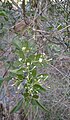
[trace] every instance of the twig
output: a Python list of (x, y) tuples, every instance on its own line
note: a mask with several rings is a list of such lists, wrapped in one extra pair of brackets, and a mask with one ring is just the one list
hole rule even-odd
[(62, 32), (66, 29), (70, 27), (70, 25), (67, 26), (57, 32)]
[(13, 0), (10, 0), (12, 3), (14, 5), (18, 8), (20, 8), (17, 3)]

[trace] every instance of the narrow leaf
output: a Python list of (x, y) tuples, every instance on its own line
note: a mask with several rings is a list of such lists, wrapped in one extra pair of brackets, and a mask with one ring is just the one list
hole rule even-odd
[(15, 113), (21, 108), (23, 101), (24, 100), (20, 100), (17, 104), (11, 111), (10, 113)]
[(46, 89), (39, 84), (34, 84), (33, 88), (34, 86), (34, 90), (35, 89), (39, 91), (40, 92), (44, 91), (45, 93)]
[(36, 69), (36, 68), (32, 70), (32, 74), (34, 78), (36, 75), (36, 71), (37, 73)]
[(17, 48), (22, 50), (22, 43), (18, 40), (14, 40), (13, 43), (16, 47)]
[(0, 76), (0, 87), (2, 85), (4, 78)]
[(6, 12), (4, 11), (0, 11), (0, 16), (7, 16)]
[(23, 74), (23, 70), (25, 69), (21, 68), (20, 69), (10, 70), (8, 71), (14, 74), (22, 75)]
[(39, 97), (39, 95), (33, 95), (33, 98), (38, 99)]
[(46, 106), (44, 106), (37, 100), (35, 100), (38, 106), (40, 107), (47, 112), (49, 111), (44, 107)]
[(58, 25), (57, 29), (60, 30), (62, 29), (62, 25), (60, 25), (62, 24)]

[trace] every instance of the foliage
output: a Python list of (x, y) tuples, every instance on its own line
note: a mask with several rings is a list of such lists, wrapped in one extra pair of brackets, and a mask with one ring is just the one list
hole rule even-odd
[(3, 82), (4, 78), (0, 76), (0, 88)]
[[(32, 47), (29, 43), (28, 41), (24, 40), (25, 41), (14, 40), (13, 43), (14, 44), (16, 49), (15, 48), (15, 52), (17, 56), (16, 62), (15, 60), (14, 65), (14, 69), (9, 71), (13, 74), (11, 75), (14, 75), (14, 79), (16, 79), (15, 83), (14, 83), (15, 85), (21, 93), (23, 97), (23, 101), (28, 102), (30, 101), (32, 103), (34, 102), (45, 110), (47, 109), (41, 105), (38, 100), (39, 100), (39, 97), (40, 93), (45, 92), (46, 90), (41, 83), (42, 80), (43, 82), (47, 79), (48, 75), (43, 73), (39, 73), (38, 70), (40, 68), (44, 66), (44, 64), (45, 66), (47, 62), (46, 57), (44, 54), (38, 54)], [(14, 109), (13, 111), (15, 111)], [(15, 108), (16, 110), (16, 107)]]
[[(6, 62), (6, 69), (10, 68), (12, 70), (6, 70), (6, 73), (10, 72), (8, 76), (4, 76), (5, 74), (1, 77), (0, 78), (0, 86), (2, 86), (4, 80), (7, 80), (8, 84), (12, 81), (13, 85), (9, 85), (13, 88), (15, 87), (17, 93), (19, 97), (21, 93), (22, 98), (17, 101), (15, 107), (11, 110), (11, 114), (13, 112), (17, 112), (25, 103), (25, 108), (30, 105), (33, 107), (38, 105), (39, 106), (44, 110), (48, 112), (44, 115), (42, 115), (44, 120), (45, 119), (49, 120), (58, 119), (66, 119), (66, 114), (64, 113), (67, 113), (67, 119), (69, 119), (68, 113), (69, 105), (69, 101), (68, 103), (69, 97), (69, 91), (70, 93), (69, 86), (69, 72), (68, 63), (69, 57), (66, 55), (69, 55), (70, 45), (70, 24), (69, 18), (70, 20), (69, 12), (70, 14), (69, 5), (69, 0), (24, 0), (22, 8), (21, 7), (19, 11), (19, 6), (15, 1), (11, 3), (7, 0), (1, 3), (0, 6), (0, 36), (2, 39), (5, 34), (7, 35), (7, 29), (9, 32), (9, 27), (13, 25), (14, 25), (13, 29), (17, 28), (18, 27), (14, 27), (19, 23), (20, 20), (21, 26), (20, 24), (19, 29), (21, 29), (22, 23), (22, 21), (24, 21), (27, 27), (23, 27), (23, 31), (22, 29), (23, 35), (26, 39), (22, 39), (21, 35), (20, 35), (21, 39), (16, 40), (16, 37), (13, 41), (13, 44), (14, 48), (9, 47), (9, 49), (8, 50), (6, 46), (2, 47), (3, 45), (3, 40), (2, 42), (2, 46), (0, 43), (1, 50), (3, 50), (3, 53), (0, 60), (1, 60), (5, 61), (4, 66)], [(52, 61), (49, 66), (46, 70), (49, 74), (49, 80), (48, 82), (44, 81), (47, 79), (48, 75), (42, 72), (41, 67), (42, 69), (46, 68), (48, 62), (47, 58), (48, 58), (52, 57)], [(42, 84), (46, 82), (50, 87), (50, 90), (48, 86), (46, 91), (46, 84), (45, 86)], [(5, 39), (10, 43), (10, 34), (8, 34), (8, 41), (6, 37)], [(41, 101), (42, 103), (43, 100), (44, 98), (44, 103), (45, 107), (39, 102)], [(22, 34), (18, 31), (16, 35), (18, 36), (20, 34)], [(12, 58), (11, 51), (15, 57), (16, 58)], [(18, 8), (15, 10), (13, 6), (14, 5)], [(36, 43), (32, 44), (33, 40)], [(42, 98), (41, 100), (41, 95), (43, 95)], [(23, 11), (24, 14), (22, 14), (22, 11)], [(5, 51), (5, 47), (6, 49), (6, 54)], [(13, 34), (12, 32), (12, 36), (13, 38)], [(31, 42), (29, 41), (31, 38)], [(8, 46), (10, 45), (6, 43)], [(44, 93), (41, 92), (45, 92), (45, 96)], [(38, 112), (38, 116), (39, 114), (39, 110)], [(21, 18), (24, 20), (19, 19)], [(19, 3), (20, 0), (18, 0)], [(40, 52), (41, 54), (38, 53)]]

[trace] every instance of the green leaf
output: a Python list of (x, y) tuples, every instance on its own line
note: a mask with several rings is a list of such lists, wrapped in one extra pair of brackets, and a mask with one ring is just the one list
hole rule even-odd
[(23, 94), (25, 98), (29, 96), (29, 93), (27, 92)]
[(55, 27), (51, 26), (47, 28), (49, 29), (47, 30), (51, 30)]
[(32, 70), (32, 76), (35, 77), (37, 72), (36, 69), (36, 68)]
[(31, 55), (27, 58), (31, 61), (33, 61), (35, 57), (35, 55), (33, 54)]
[(16, 70), (9, 70), (9, 72), (16, 74), (18, 70), (19, 69), (14, 69)]
[(4, 18), (7, 22), (8, 21), (8, 17), (6, 16), (4, 16)]
[(5, 79), (8, 83), (12, 78), (12, 75), (11, 77), (9, 73), (9, 76), (5, 77)]
[(0, 87), (2, 85), (4, 78), (0, 76)]
[(16, 113), (21, 107), (23, 103), (23, 99), (19, 101), (16, 106), (12, 109), (10, 113)]
[(21, 69), (9, 70), (9, 72), (19, 75), (22, 75), (23, 73), (24, 68), (19, 68)]
[(33, 88), (40, 92), (44, 91), (45, 93), (46, 89), (44, 88), (39, 84), (34, 84)]
[(29, 48), (29, 46), (28, 41), (24, 41), (24, 45), (28, 50)]
[(15, 53), (19, 56), (19, 57), (25, 59), (25, 57), (23, 51), (19, 50)]
[(0, 10), (0, 16), (7, 16), (7, 15), (5, 11)]
[(43, 21), (47, 20), (47, 17), (43, 16), (42, 16), (39, 18)]
[(60, 30), (62, 29), (62, 25), (60, 25), (62, 24), (58, 25), (57, 29)]
[(41, 54), (36, 54), (38, 55), (35, 55), (36, 60), (40, 60), (39, 59), (41, 56)]
[(31, 104), (34, 106), (38, 106), (35, 100), (37, 99), (33, 98), (31, 100)]
[(23, 75), (19, 75), (18, 73), (17, 77), (18, 75), (18, 79), (22, 80), (23, 79)]
[(39, 97), (39, 95), (33, 95), (33, 98), (38, 99)]
[(22, 50), (22, 45), (21, 41), (20, 41), (16, 39), (12, 41), (14, 42), (13, 43), (16, 47), (17, 48)]
[(35, 100), (38, 106), (47, 112), (49, 111), (37, 100)]

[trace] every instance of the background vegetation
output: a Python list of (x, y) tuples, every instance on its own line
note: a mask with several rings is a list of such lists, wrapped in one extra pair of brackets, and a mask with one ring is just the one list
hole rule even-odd
[(0, 120), (38, 120), (70, 120), (70, 65), (70, 0), (15, 0), (1, 0), (0, 3)]

